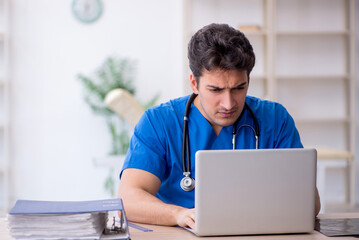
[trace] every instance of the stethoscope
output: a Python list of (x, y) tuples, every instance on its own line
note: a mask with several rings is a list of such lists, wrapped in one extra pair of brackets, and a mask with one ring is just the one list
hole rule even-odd
[[(198, 94), (192, 94), (186, 104), (184, 116), (183, 134), (182, 153), (182, 163), (183, 173), (184, 177), (182, 179), (180, 183), (181, 188), (185, 191), (192, 191), (195, 186), (195, 179), (190, 176), (191, 174), (190, 168), (191, 164), (190, 159), (189, 145), (188, 126), (188, 119), (189, 111), (190, 107), (197, 95)], [(248, 124), (241, 125), (237, 130), (238, 123), (244, 113), (244, 109), (238, 118), (233, 125), (232, 136), (233, 134), (232, 142), (233, 146), (233, 150), (235, 150), (235, 141), (236, 135), (239, 129), (243, 127), (249, 127), (253, 131), (256, 141), (255, 148), (258, 149), (259, 133), (259, 126), (258, 121), (254, 113), (247, 103), (245, 102), (244, 106), (250, 113), (252, 117), (254, 122), (255, 128)]]

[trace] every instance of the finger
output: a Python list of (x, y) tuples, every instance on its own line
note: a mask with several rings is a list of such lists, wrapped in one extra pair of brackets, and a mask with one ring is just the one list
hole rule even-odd
[(190, 216), (195, 222), (195, 212), (193, 211), (190, 215)]
[(195, 224), (193, 219), (189, 217), (187, 219), (186, 217), (185, 224), (192, 229), (196, 228), (195, 227)]

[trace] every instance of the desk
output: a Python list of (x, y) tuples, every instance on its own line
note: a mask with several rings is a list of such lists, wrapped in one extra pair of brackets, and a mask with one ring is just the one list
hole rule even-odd
[[(197, 237), (189, 231), (182, 229), (178, 227), (169, 227), (140, 224), (139, 225), (153, 230), (153, 232), (143, 232), (136, 229), (130, 228), (130, 234), (132, 240), (140, 240), (144, 239), (149, 240), (188, 240), (192, 239), (201, 240), (225, 240), (240, 239), (263, 240), (323, 240), (327, 239), (336, 240), (345, 240), (358, 239), (353, 237), (337, 237), (333, 238), (327, 237), (316, 231), (306, 234), (299, 234), (277, 235), (268, 235), (246, 236), (215, 237)], [(322, 219), (335, 218), (359, 218), (359, 212), (357, 213), (333, 214), (322, 214), (318, 217)], [(8, 230), (6, 226), (5, 219), (1, 218), (0, 221), (0, 240), (11, 240)]]

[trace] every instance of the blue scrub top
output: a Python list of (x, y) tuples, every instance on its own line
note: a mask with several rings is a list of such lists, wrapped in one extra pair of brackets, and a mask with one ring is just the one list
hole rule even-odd
[[(161, 182), (161, 186), (156, 196), (164, 202), (190, 208), (194, 208), (194, 191), (187, 192), (181, 189), (180, 182), (183, 178), (182, 159), (183, 121), (185, 107), (190, 95), (184, 97), (178, 98), (149, 109), (143, 115), (136, 126), (131, 141), (130, 146), (122, 169), (133, 168), (144, 170), (153, 174), (159, 178)], [(258, 120), (260, 133), (259, 142), (259, 148), (263, 149), (268, 148), (303, 148), (300, 137), (293, 120), (284, 107), (277, 103), (247, 96), (246, 101), (252, 110)], [(223, 127), (217, 137), (212, 127), (196, 107), (192, 103), (188, 119), (190, 153), (191, 157), (191, 176), (195, 179), (195, 154), (198, 150), (223, 149), (232, 149), (232, 132), (233, 126)], [(236, 149), (255, 149), (255, 136), (253, 131), (248, 127), (240, 127), (244, 125), (251, 125), (255, 129), (254, 121), (249, 111), (245, 108), (244, 112), (237, 126)], [(218, 168), (221, 166), (219, 161)]]

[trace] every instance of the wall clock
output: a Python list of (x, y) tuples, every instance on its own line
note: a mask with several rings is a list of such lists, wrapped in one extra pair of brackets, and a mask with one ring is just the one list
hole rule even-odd
[(103, 5), (101, 0), (73, 0), (72, 5), (72, 11), (76, 19), (84, 23), (90, 23), (95, 21), (101, 16), (103, 9)]

